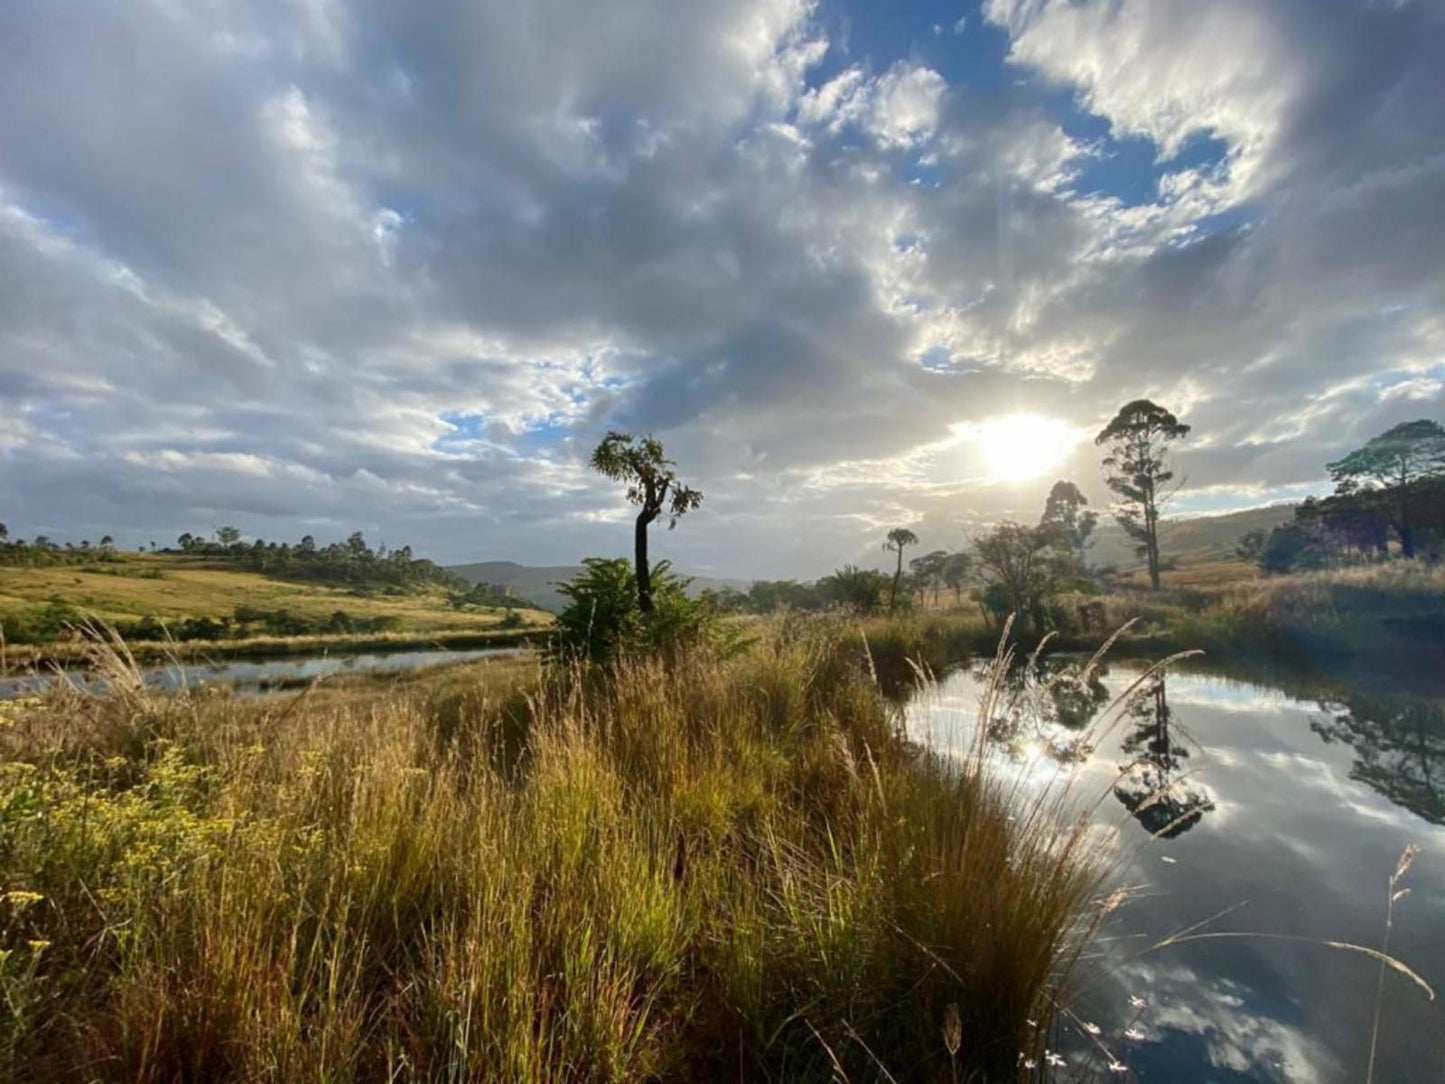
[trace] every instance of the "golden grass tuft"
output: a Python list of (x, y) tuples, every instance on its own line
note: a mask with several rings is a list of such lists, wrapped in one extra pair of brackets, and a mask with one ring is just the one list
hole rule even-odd
[(1021, 1080), (1021, 1053), (1037, 1058), (1056, 997), (1093, 918), (1100, 865), (1082, 826), (1021, 812), (978, 763), (948, 765), (910, 747), (852, 642), (827, 625), (773, 625), (747, 655), (629, 662), (610, 674), (544, 671), (531, 662), (356, 694), (244, 701), (212, 694), (161, 696), (120, 684), (101, 696), (68, 689), (6, 717), (0, 735), (0, 983), (11, 1010), (0, 1024), (0, 1076), (21, 1081), (766, 1080)]

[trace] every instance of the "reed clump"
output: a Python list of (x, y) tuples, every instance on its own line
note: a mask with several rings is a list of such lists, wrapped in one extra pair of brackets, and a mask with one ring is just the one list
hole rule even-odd
[(745, 655), (629, 660), (604, 673), (513, 663), (483, 678), (401, 683), (393, 691), (243, 700), (205, 692), (160, 696), (123, 679), (124, 659), (105, 694), (60, 689), (44, 700), (7, 708), (0, 722), (0, 1077), (22, 1081), (389, 1081), (876, 1080), (1016, 1080), (1040, 1053), (1052, 1006), (1091, 920), (1100, 869), (1083, 827), (1017, 811), (980, 765), (944, 764), (910, 746), (853, 641), (820, 627), (772, 627)]

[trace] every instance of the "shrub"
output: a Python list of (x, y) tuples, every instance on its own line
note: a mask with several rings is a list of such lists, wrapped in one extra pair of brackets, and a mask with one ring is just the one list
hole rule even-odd
[(7, 642), (33, 644), (47, 643), (56, 640), (66, 627), (81, 625), (84, 621), (84, 616), (72, 606), (57, 600), (53, 600), (42, 607), (36, 607), (14, 614), (6, 615), (0, 624)]
[(632, 565), (627, 559), (589, 558), (583, 561), (584, 570), (571, 580), (558, 585), (558, 591), (571, 600), (559, 616), (553, 650), (558, 657), (610, 664), (625, 655), (659, 650), (668, 651), (703, 638), (714, 622), (714, 614), (706, 602), (689, 599), (684, 591), (689, 581), (674, 577), (666, 560), (652, 568), (652, 613), (644, 615), (638, 607), (636, 579)]

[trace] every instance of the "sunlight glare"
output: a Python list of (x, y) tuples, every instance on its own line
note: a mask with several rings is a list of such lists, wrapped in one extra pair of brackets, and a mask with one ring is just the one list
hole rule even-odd
[(982, 453), (989, 476), (998, 481), (1018, 481), (1038, 477), (1061, 464), (1079, 442), (1079, 436), (1074, 429), (1059, 419), (1029, 414), (1015, 414), (988, 419), (978, 426), (975, 437)]

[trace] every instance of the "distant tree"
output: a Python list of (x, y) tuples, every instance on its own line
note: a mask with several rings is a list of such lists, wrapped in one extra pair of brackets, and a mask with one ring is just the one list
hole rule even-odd
[(897, 554), (897, 563), (892, 582), (889, 604), (890, 613), (896, 610), (898, 592), (903, 572), (903, 554), (906, 547), (919, 544), (918, 537), (909, 529), (900, 527), (889, 530), (884, 549)]
[(301, 537), (296, 549), (300, 554), (307, 555), (315, 554), (316, 548), (316, 541), (312, 535), (308, 534)]
[(1040, 521), (1040, 527), (1056, 532), (1060, 547), (1072, 554), (1080, 573), (1086, 568), (1086, 556), (1098, 519), (1097, 514), (1088, 508), (1088, 500), (1074, 483), (1060, 479), (1053, 486), (1046, 500), (1045, 508)]
[(1349, 495), (1371, 490), (1381, 490), (1386, 496), (1389, 522), (1400, 542), (1401, 554), (1408, 558), (1415, 556), (1417, 544), (1416, 508), (1421, 483), (1445, 476), (1445, 430), (1435, 421), (1422, 419), (1397, 425), (1340, 460), (1327, 465), (1338, 494)]
[(873, 569), (865, 569), (849, 564), (819, 581), (819, 588), (836, 602), (848, 607), (858, 614), (865, 615), (873, 613), (881, 604), (884, 589), (888, 582), (884, 574)]
[(218, 528), (215, 533), (216, 538), (220, 545), (227, 547), (232, 546), (239, 542), (241, 538), (241, 531), (235, 526), (226, 525)]
[(1268, 540), (1268, 533), (1262, 529), (1254, 529), (1241, 536), (1235, 547), (1235, 555), (1241, 560), (1254, 564), (1258, 564), (1263, 553)]
[(1048, 528), (1005, 522), (974, 541), (978, 567), (985, 581), (984, 601), (995, 617), (1002, 618), (1012, 613), (1018, 621), (1042, 632), (1046, 604), (1059, 590), (1067, 578), (1064, 573), (1071, 561), (1070, 556), (1059, 548), (1057, 535)]
[(639, 611), (645, 615), (653, 611), (652, 581), (648, 560), (648, 527), (661, 516), (667, 516), (669, 530), (673, 529), (680, 517), (701, 504), (702, 494), (677, 480), (674, 462), (665, 457), (662, 443), (650, 435), (637, 441), (631, 435), (610, 431), (592, 453), (591, 466), (607, 478), (627, 483), (627, 500), (641, 507), (635, 521), (634, 548), (635, 576)]
[(1121, 528), (1138, 543), (1137, 552), (1146, 559), (1152, 590), (1161, 588), (1158, 530), (1160, 511), (1175, 491), (1168, 486), (1175, 476), (1167, 466), (1168, 445), (1189, 433), (1191, 426), (1182, 423), (1169, 411), (1148, 400), (1141, 399), (1126, 404), (1097, 436), (1095, 443), (1108, 449), (1103, 462), (1108, 486), (1120, 497), (1114, 515)]
[(1323, 568), (1330, 564), (1330, 553), (1316, 524), (1308, 519), (1297, 515), (1296, 520), (1274, 527), (1265, 539), (1256, 560), (1262, 570), (1271, 573), (1282, 573)]
[(962, 592), (972, 569), (972, 556), (966, 552), (958, 552), (948, 555), (942, 573), (943, 582), (955, 592), (955, 602), (962, 602)]
[(114, 547), (114, 538), (110, 535), (106, 533), (101, 539), (99, 544), (102, 550), (108, 552), (112, 551)]
[(3, 523), (0, 523), (0, 543), (8, 540), (9, 535), (8, 526)]
[(913, 559), (908, 563), (921, 598), (927, 590), (931, 589), (936, 606), (942, 585), (943, 574), (949, 555), (945, 550), (936, 550)]

